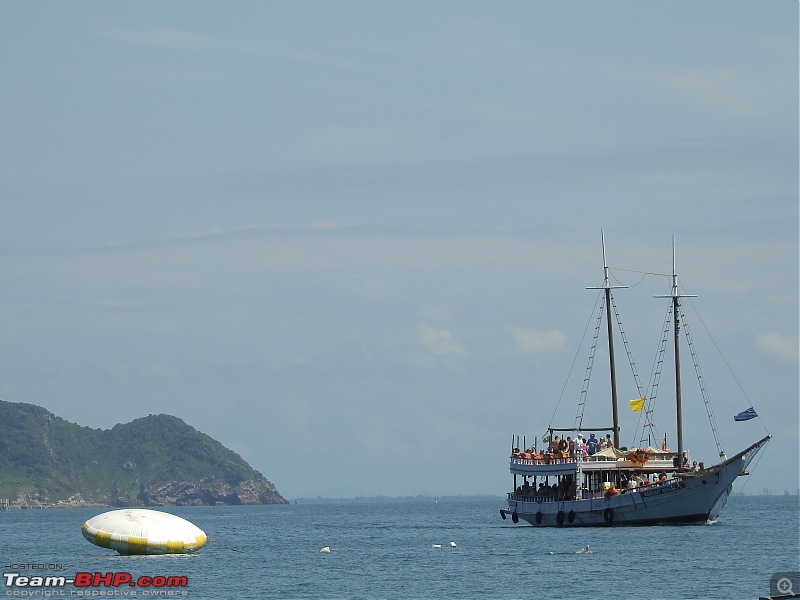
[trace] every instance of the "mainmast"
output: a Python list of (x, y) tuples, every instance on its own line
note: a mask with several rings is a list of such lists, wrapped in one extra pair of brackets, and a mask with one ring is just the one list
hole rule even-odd
[(682, 295), (679, 293), (676, 269), (675, 250), (675, 239), (673, 235), (673, 250), (672, 291), (671, 295), (655, 296), (657, 298), (671, 298), (673, 307), (674, 339), (675, 372), (676, 390), (676, 410), (678, 455), (681, 467), (683, 463), (684, 448), (683, 443), (682, 418), (681, 380), (680, 367), (680, 346), (679, 342), (680, 320), (680, 298), (685, 297), (696, 297), (696, 295)]
[(589, 287), (585, 289), (603, 289), (605, 293), (606, 317), (610, 367), (612, 406), (614, 445), (618, 448), (620, 444), (619, 431), (619, 421), (616, 382), (615, 356), (614, 349), (611, 304), (611, 289), (625, 288), (628, 286), (611, 286), (609, 280), (609, 271), (606, 260), (604, 233), (601, 228), (602, 247), (604, 268), (604, 283), (602, 287)]

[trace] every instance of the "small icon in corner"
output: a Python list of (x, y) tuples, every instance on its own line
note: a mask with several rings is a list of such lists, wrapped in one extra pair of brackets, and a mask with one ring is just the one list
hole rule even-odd
[(770, 595), (774, 597), (787, 598), (800, 598), (800, 572), (777, 572), (771, 577), (770, 584)]

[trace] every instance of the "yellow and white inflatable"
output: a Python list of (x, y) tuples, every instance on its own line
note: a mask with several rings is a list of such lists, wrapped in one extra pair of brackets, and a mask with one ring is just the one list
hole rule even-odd
[(190, 553), (200, 549), (206, 543), (207, 537), (203, 531), (190, 522), (178, 516), (159, 511), (143, 509), (122, 509), (104, 513), (87, 520), (82, 526), (83, 538), (98, 546), (115, 550), (122, 554), (175, 554)]

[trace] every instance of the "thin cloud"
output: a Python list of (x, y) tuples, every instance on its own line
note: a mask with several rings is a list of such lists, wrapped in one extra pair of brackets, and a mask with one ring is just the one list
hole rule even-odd
[(365, 65), (350, 60), (337, 58), (330, 53), (301, 50), (276, 42), (251, 44), (211, 37), (183, 30), (166, 28), (141, 31), (124, 31), (114, 30), (103, 33), (106, 38), (125, 44), (180, 49), (219, 49), (257, 56), (264, 56), (320, 66), (353, 70), (365, 70)]
[(148, 238), (128, 240), (97, 246), (87, 250), (96, 252), (153, 246), (178, 245), (189, 243), (208, 241), (217, 241), (253, 235), (267, 235), (271, 233), (321, 233), (351, 228), (332, 221), (320, 221), (296, 225), (277, 223), (262, 225), (248, 225), (232, 228), (217, 228), (201, 231), (171, 233), (163, 236)]
[(399, 130), (392, 128), (365, 128), (343, 127), (326, 127), (312, 134), (310, 142), (311, 150), (318, 153), (331, 152), (338, 152), (344, 150), (362, 150), (372, 148), (381, 148), (401, 143), (403, 135)]
[(783, 360), (794, 362), (798, 361), (798, 350), (797, 339), (793, 339), (774, 332), (757, 335), (756, 344), (758, 348), (766, 353)]
[(136, 45), (178, 48), (191, 48), (191, 49), (212, 47), (219, 45), (214, 39), (193, 33), (176, 29), (155, 29), (147, 31), (110, 31), (105, 33), (105, 37), (119, 42)]
[(515, 347), (515, 351), (521, 354), (531, 354), (536, 355), (561, 352), (566, 346), (566, 335), (560, 331), (556, 330), (541, 331), (522, 328), (512, 328), (511, 333), (516, 343)]
[(682, 69), (638, 71), (628, 79), (666, 91), (685, 101), (718, 111), (723, 114), (742, 116), (749, 116), (763, 114), (766, 108), (775, 106), (776, 89), (780, 99), (784, 96), (787, 84), (782, 72), (774, 69), (754, 70), (732, 68), (724, 69), (711, 69), (688, 68)]
[(466, 358), (468, 354), (464, 348), (454, 339), (452, 334), (449, 330), (442, 328), (438, 328), (427, 325), (422, 325), (417, 328), (420, 339), (425, 348), (434, 354), (445, 358), (462, 357)]

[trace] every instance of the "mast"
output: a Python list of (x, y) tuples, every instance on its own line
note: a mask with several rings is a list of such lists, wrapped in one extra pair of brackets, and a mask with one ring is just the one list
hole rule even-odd
[(671, 280), (672, 293), (668, 296), (654, 296), (657, 298), (670, 298), (672, 301), (673, 312), (674, 334), (675, 379), (676, 383), (676, 414), (678, 457), (682, 467), (684, 448), (683, 442), (682, 419), (681, 375), (680, 366), (680, 345), (679, 341), (680, 321), (680, 298), (685, 297), (696, 297), (696, 295), (680, 295), (678, 288), (678, 283), (676, 270), (675, 249), (675, 239), (673, 235), (673, 264)]
[(609, 352), (612, 409), (614, 445), (618, 448), (620, 444), (619, 435), (619, 421), (616, 382), (615, 354), (614, 348), (612, 318), (611, 317), (611, 289), (616, 289), (625, 288), (629, 286), (611, 286), (609, 280), (609, 271), (606, 260), (604, 233), (601, 228), (602, 247), (604, 268), (604, 283), (602, 287), (589, 287), (585, 289), (603, 289), (605, 294), (607, 332)]

